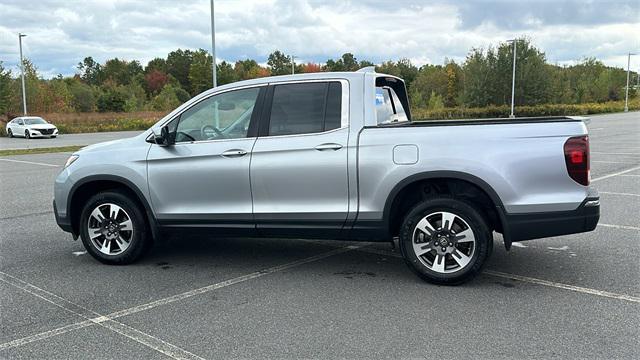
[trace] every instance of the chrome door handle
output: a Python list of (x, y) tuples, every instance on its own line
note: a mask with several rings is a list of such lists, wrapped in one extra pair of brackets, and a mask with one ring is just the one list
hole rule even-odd
[(243, 156), (247, 154), (247, 151), (240, 149), (233, 149), (223, 152), (222, 155), (224, 157), (239, 157)]
[(339, 144), (335, 143), (324, 143), (326, 144), (321, 144), (315, 147), (316, 150), (320, 151), (329, 150), (333, 150), (335, 151), (341, 149), (343, 146)]

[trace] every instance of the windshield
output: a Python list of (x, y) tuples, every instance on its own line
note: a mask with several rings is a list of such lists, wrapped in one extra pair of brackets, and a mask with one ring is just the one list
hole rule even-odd
[(47, 123), (44, 119), (40, 118), (25, 118), (24, 121), (26, 125), (44, 124), (48, 124)]

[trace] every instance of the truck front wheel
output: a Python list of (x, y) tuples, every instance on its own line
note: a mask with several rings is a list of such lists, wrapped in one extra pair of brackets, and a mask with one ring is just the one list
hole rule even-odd
[(481, 272), (491, 253), (493, 243), (491, 233), (484, 216), (471, 204), (461, 200), (446, 196), (440, 196), (427, 199), (417, 205), (406, 215), (400, 230), (399, 243), (402, 254), (409, 268), (423, 279), (434, 284), (447, 285), (456, 285), (468, 281)]
[(105, 264), (122, 265), (131, 263), (138, 259), (149, 247), (151, 240), (146, 221), (142, 211), (139, 206), (124, 193), (117, 191), (105, 191), (97, 194), (90, 198), (82, 211), (80, 222), (81, 237), (86, 250), (96, 259)]

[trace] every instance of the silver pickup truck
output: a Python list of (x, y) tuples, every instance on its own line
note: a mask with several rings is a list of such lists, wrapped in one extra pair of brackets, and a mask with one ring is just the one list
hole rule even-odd
[(59, 227), (81, 238), (88, 252), (104, 264), (127, 264), (139, 258), (152, 243), (170, 232), (202, 231), (211, 237), (257, 236), (376, 241), (392, 241), (395, 237), (408, 266), (421, 278), (437, 284), (459, 284), (479, 273), (492, 251), (494, 232), (501, 233), (507, 248), (516, 241), (590, 231), (596, 227), (599, 217), (599, 193), (589, 186), (589, 143), (586, 126), (581, 119), (564, 117), (439, 121), (412, 121), (405, 85), (401, 79), (367, 70), (346, 73), (317, 73), (254, 79), (218, 87), (198, 95), (163, 118), (149, 130), (136, 137), (89, 146), (73, 154), (55, 181), (54, 213)]

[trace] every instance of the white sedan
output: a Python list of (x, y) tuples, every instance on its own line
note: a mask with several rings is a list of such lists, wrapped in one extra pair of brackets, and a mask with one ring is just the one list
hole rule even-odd
[(24, 116), (15, 118), (6, 124), (6, 132), (8, 137), (20, 136), (25, 138), (48, 137), (55, 138), (58, 134), (58, 130), (56, 126), (39, 117), (29, 116)]

